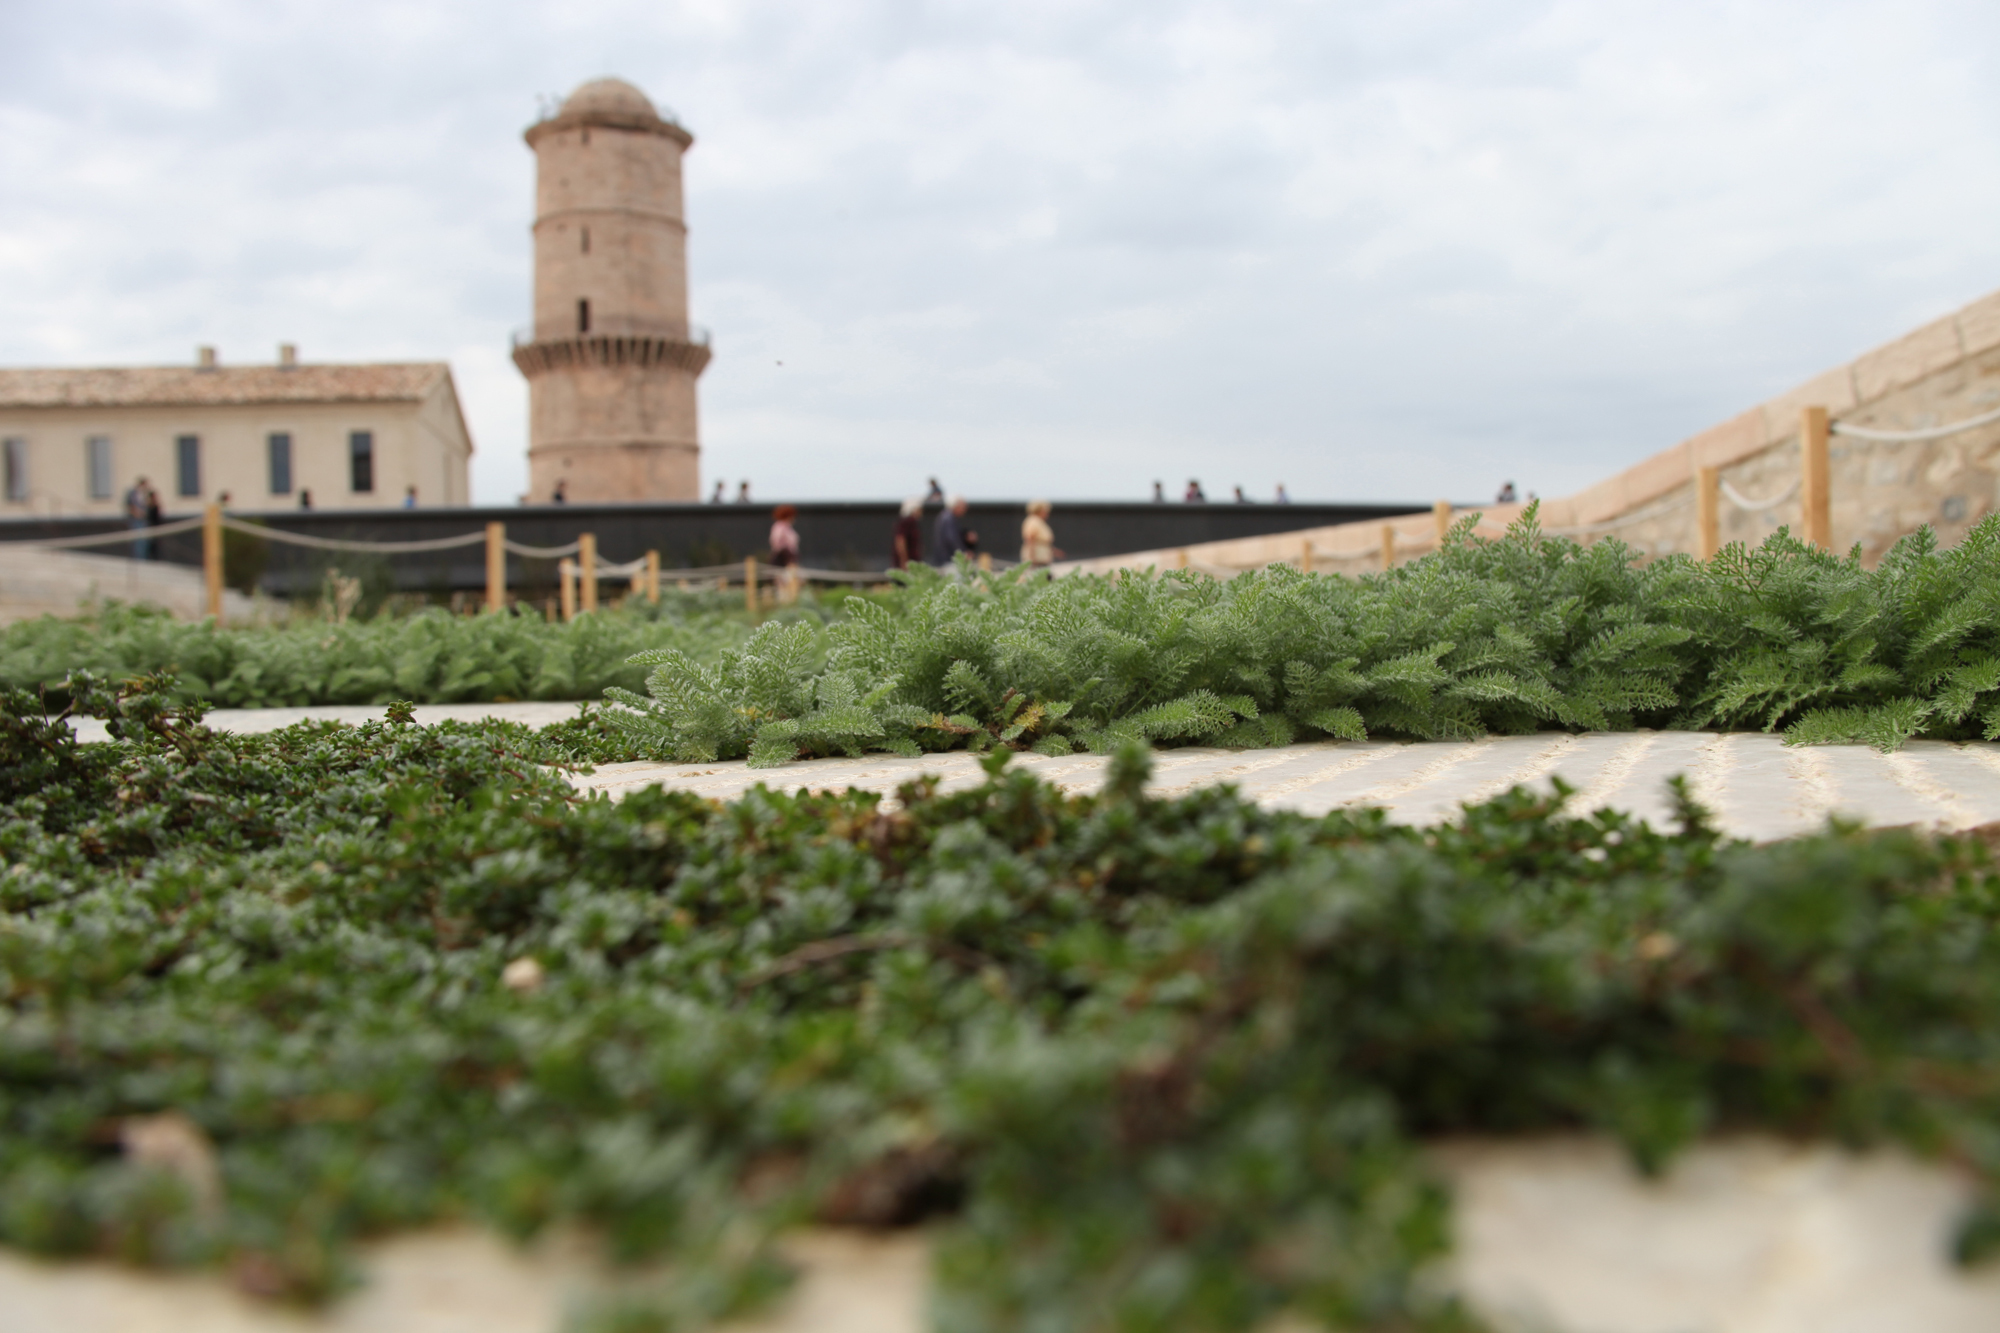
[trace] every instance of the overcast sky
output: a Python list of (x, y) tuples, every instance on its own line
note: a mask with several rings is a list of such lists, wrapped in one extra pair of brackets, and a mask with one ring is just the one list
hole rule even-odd
[(1457, 3), (1446, 0), (1014, 0), (1010, 3), (545, 2), (0, 0), (0, 365), (179, 363), (210, 342), (231, 362), (270, 360), (287, 340), (309, 360), (450, 359), (477, 443), (475, 497), (509, 503), (525, 485), (525, 388), (507, 357), (507, 332), (528, 319), (533, 156), (519, 138), (539, 103), (601, 73), (633, 80), (697, 136), (686, 162), (695, 321), (712, 329), (717, 356), (701, 382), (704, 478), (751, 479), (760, 497), (897, 497), (934, 474), (974, 495), (1144, 498), (1153, 480), (1336, 500), (1482, 499), (1505, 477), (1549, 495), (1566, 493), (2000, 286), (2000, 6), (1989, 0)]

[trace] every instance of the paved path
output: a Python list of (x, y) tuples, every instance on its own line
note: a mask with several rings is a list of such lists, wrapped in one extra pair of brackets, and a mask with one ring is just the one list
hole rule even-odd
[[(1761, 841), (1812, 831), (1835, 811), (1879, 826), (1914, 824), (1960, 829), (2000, 819), (2000, 745), (1917, 742), (1890, 756), (1865, 747), (1786, 747), (1776, 736), (1736, 733), (1640, 732), (1575, 736), (1551, 733), (1459, 743), (1325, 742), (1268, 750), (1176, 749), (1157, 753), (1151, 790), (1165, 794), (1228, 781), (1261, 805), (1318, 815), (1339, 807), (1384, 806), (1397, 821), (1421, 824), (1450, 819), (1464, 802), (1486, 799), (1518, 784), (1544, 786), (1557, 775), (1579, 790), (1571, 809), (1616, 807), (1660, 825), (1668, 817), (1667, 778), (1683, 773), (1730, 834)], [(946, 791), (984, 780), (975, 758), (962, 752), (909, 759), (888, 756), (810, 761), (752, 771), (741, 761), (700, 765), (645, 763), (606, 765), (573, 780), (582, 789), (618, 796), (655, 782), (727, 800), (760, 783), (781, 788), (837, 789), (851, 786), (886, 793), (921, 773), (938, 774)], [(1102, 783), (1103, 757), (1082, 755), (1056, 759), (1022, 754), (1012, 762), (1072, 791), (1094, 790)]]
[[(211, 710), (204, 719), (206, 725), (218, 731), (251, 734), (270, 732), (306, 720), (338, 721), (353, 724), (385, 718), (385, 705), (323, 705), (319, 706)], [(574, 717), (582, 706), (579, 702), (530, 702), (421, 705), (414, 710), (415, 721), (428, 726), (447, 720), (467, 721), (492, 718), (541, 727)], [(109, 738), (103, 720), (82, 717), (70, 723), (81, 741), (101, 741)]]
[[(1558, 775), (1578, 789), (1572, 809), (1619, 808), (1658, 824), (1667, 818), (1666, 779), (1683, 772), (1729, 833), (1759, 841), (1815, 830), (1834, 812), (1878, 826), (1913, 824), (1960, 829), (2000, 820), (2000, 744), (1914, 742), (1891, 756), (1860, 746), (1786, 747), (1777, 737), (1750, 733), (1635, 732), (1576, 736), (1550, 733), (1458, 743), (1321, 742), (1268, 750), (1174, 749), (1157, 753), (1151, 790), (1164, 794), (1227, 781), (1264, 806), (1321, 814), (1337, 807), (1383, 806), (1401, 823), (1430, 823), (1451, 818), (1463, 802), (1486, 799), (1516, 784), (1543, 785)], [(920, 773), (935, 773), (949, 790), (984, 780), (975, 757), (959, 752), (908, 759), (891, 756), (809, 761), (754, 771), (741, 761), (697, 765), (648, 762), (606, 765), (573, 779), (578, 788), (618, 796), (656, 782), (728, 800), (761, 783), (780, 788), (838, 789), (850, 786), (887, 793)], [(207, 722), (221, 731), (266, 732), (308, 718), (356, 723), (385, 716), (380, 705), (212, 711)], [(576, 702), (424, 705), (414, 710), (418, 723), (494, 717), (540, 727), (576, 715)], [(1074, 792), (1101, 786), (1105, 759), (1090, 754), (1056, 758), (1020, 754), (1012, 762)], [(74, 723), (82, 739), (104, 739), (103, 722), (84, 718)]]

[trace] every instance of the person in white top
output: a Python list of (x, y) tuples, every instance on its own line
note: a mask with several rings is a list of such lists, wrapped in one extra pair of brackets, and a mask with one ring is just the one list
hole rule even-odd
[(1022, 529), (1021, 562), (1032, 567), (1045, 567), (1063, 554), (1053, 543), (1053, 531), (1046, 519), (1053, 508), (1048, 500), (1036, 499), (1028, 503)]

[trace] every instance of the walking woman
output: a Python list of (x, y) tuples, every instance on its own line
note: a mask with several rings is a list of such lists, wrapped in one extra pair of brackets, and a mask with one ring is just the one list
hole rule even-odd
[(790, 603), (797, 598), (800, 538), (792, 523), (798, 513), (794, 505), (785, 504), (775, 507), (769, 537), (773, 565), (778, 569), (776, 591), (780, 603)]
[(902, 501), (899, 517), (894, 527), (892, 541), (892, 566), (897, 569), (907, 569), (910, 565), (923, 562), (923, 547), (921, 514), (924, 502), (916, 497)]
[(1046, 567), (1063, 553), (1053, 545), (1054, 534), (1046, 519), (1053, 508), (1048, 500), (1036, 499), (1028, 503), (1022, 527), (1021, 563), (1035, 568)]

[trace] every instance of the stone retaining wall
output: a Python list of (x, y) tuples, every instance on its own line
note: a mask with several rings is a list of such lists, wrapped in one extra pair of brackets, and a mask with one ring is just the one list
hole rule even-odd
[[(1649, 557), (1696, 550), (1693, 476), (1700, 467), (1717, 466), (1723, 480), (1751, 501), (1782, 495), (1799, 477), (1799, 413), (1804, 406), (1824, 406), (1835, 422), (1900, 431), (1948, 424), (2000, 409), (2000, 292), (1995, 293), (1632, 466), (1575, 495), (1542, 501), (1542, 528), (1588, 541), (1611, 534)], [(1842, 554), (1857, 543), (1871, 566), (1899, 539), (1928, 523), (1944, 546), (1954, 545), (1980, 519), (2000, 508), (2000, 421), (1941, 439), (1922, 442), (1873, 442), (1835, 434), (1830, 447), (1833, 546)], [(1359, 573), (1382, 567), (1380, 520), (1071, 562), (1062, 569), (1199, 568), (1218, 573), (1310, 560), (1322, 572)], [(1720, 508), (1721, 541), (1757, 544), (1783, 524), (1801, 530), (1800, 500), (1796, 495), (1772, 508), (1747, 511), (1724, 499)], [(1394, 519), (1398, 563), (1437, 546), (1432, 514)], [(1480, 506), (1482, 535), (1496, 535), (1519, 515), (1521, 504)]]

